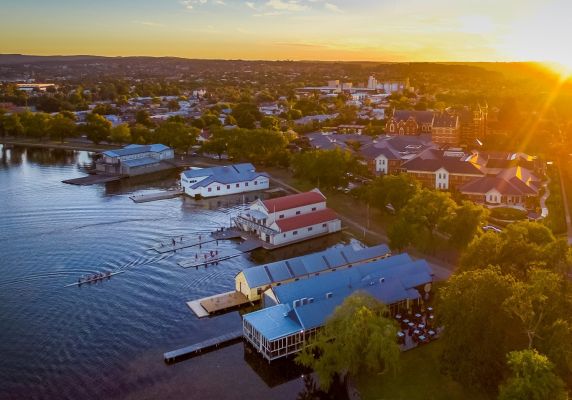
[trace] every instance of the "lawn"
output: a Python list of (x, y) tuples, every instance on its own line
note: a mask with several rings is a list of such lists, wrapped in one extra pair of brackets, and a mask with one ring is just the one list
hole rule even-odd
[(438, 340), (429, 344), (402, 354), (401, 371), (395, 376), (389, 374), (381, 376), (377, 375), (366, 376), (356, 382), (363, 400), (490, 400), (486, 396), (469, 392), (461, 385), (440, 373), (439, 358), (442, 348), (442, 343)]

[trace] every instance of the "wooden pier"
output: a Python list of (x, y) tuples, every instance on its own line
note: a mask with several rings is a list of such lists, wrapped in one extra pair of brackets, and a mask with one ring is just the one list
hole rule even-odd
[(169, 364), (185, 359), (187, 359), (200, 354), (232, 344), (236, 343), (242, 340), (242, 329), (241, 329), (213, 338), (176, 350), (164, 353), (164, 361)]
[(197, 268), (203, 266), (207, 266), (215, 264), (215, 265), (223, 261), (240, 256), (244, 253), (242, 252), (229, 255), (223, 255), (212, 257), (205, 258), (200, 256), (197, 258), (191, 258), (187, 260), (176, 263), (183, 268)]
[(208, 243), (214, 242), (220, 239), (210, 238), (207, 234), (205, 239), (197, 240), (185, 240), (181, 241), (180, 238), (174, 238), (175, 242), (173, 246), (172, 240), (170, 241), (164, 242), (150, 248), (162, 254), (182, 249), (190, 247), (199, 246)]
[(178, 197), (183, 194), (182, 190), (171, 190), (157, 193), (134, 195), (128, 197), (136, 203), (142, 203), (163, 200), (170, 199)]
[(112, 176), (108, 175), (102, 175), (94, 174), (83, 177), (77, 178), (62, 181), (63, 183), (82, 186), (87, 186), (91, 185), (116, 181), (123, 179), (123, 176), (113, 175)]
[(243, 293), (234, 291), (224, 293), (215, 295), (187, 302), (187, 306), (200, 318), (206, 317), (212, 314), (233, 309), (238, 308), (247, 304), (251, 304), (251, 302)]

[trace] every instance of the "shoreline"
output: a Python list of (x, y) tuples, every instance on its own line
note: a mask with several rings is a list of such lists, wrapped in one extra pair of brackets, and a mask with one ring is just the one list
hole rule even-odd
[(42, 148), (46, 148), (70, 150), (97, 152), (118, 148), (121, 146), (111, 145), (98, 145), (86, 143), (62, 142), (64, 143), (51, 141), (41, 142), (34, 140), (11, 138), (4, 137), (6, 138), (0, 138), (0, 144), (6, 144)]

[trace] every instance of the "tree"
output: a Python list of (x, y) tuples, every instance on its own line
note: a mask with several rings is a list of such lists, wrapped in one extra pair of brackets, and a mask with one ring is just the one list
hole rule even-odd
[(434, 238), (434, 233), (437, 227), (443, 225), (456, 208), (456, 204), (451, 198), (449, 192), (443, 192), (426, 189), (422, 189), (413, 196), (399, 214), (398, 218), (403, 221), (402, 223), (410, 225), (412, 235), (410, 241), (418, 247), (423, 247), (428, 250), (433, 248)]
[(138, 110), (136, 113), (135, 117), (136, 119), (136, 123), (139, 124), (143, 125), (149, 128), (151, 128), (155, 125), (153, 121), (150, 118), (149, 113), (145, 110)]
[(483, 207), (470, 201), (463, 201), (459, 207), (456, 207), (455, 211), (444, 223), (444, 231), (450, 235), (449, 241), (455, 248), (465, 248), (477, 234), (477, 233), (481, 231), (481, 226), (488, 220), (489, 211)]
[(49, 121), (51, 117), (47, 114), (42, 112), (34, 113), (29, 112), (25, 112), (21, 115), (21, 119), (24, 130), (25, 135), (31, 137), (42, 140), (48, 133), (48, 127)]
[(156, 140), (164, 144), (179, 150), (186, 152), (196, 141), (199, 131), (198, 129), (187, 125), (182, 122), (174, 120), (170, 120), (163, 123), (156, 129), (155, 134)]
[(24, 128), (21, 122), (19, 115), (14, 113), (8, 115), (4, 115), (2, 119), (3, 121), (3, 133), (9, 136), (22, 136), (24, 133)]
[(390, 227), (388, 232), (389, 244), (392, 250), (396, 250), (399, 252), (403, 251), (406, 247), (412, 244), (412, 238), (414, 234), (413, 226), (403, 219), (399, 219)]
[(86, 124), (82, 128), (86, 135), (88, 139), (97, 144), (107, 139), (110, 133), (111, 128), (112, 124), (102, 116), (98, 114), (88, 114), (86, 118)]
[(129, 126), (126, 124), (121, 124), (111, 128), (110, 134), (110, 141), (114, 143), (127, 143), (131, 141), (131, 132)]
[(385, 210), (387, 205), (390, 203), (395, 211), (399, 212), (416, 193), (420, 190), (420, 186), (417, 180), (407, 174), (399, 174), (397, 175), (386, 175), (377, 178), (369, 185), (367, 197), (370, 204), (380, 209)]
[(337, 148), (332, 150), (316, 150), (295, 154), (292, 159), (291, 165), (295, 176), (300, 177), (314, 184), (328, 188), (336, 188), (341, 186), (345, 187), (348, 182), (348, 173), (362, 173), (361, 165), (353, 155), (348, 151)]
[[(510, 224), (500, 233), (496, 239), (489, 235), (483, 235), (472, 241), (461, 258), (461, 267), (466, 270), (483, 267), (489, 264), (500, 266), (504, 273), (510, 273), (523, 280), (531, 267), (540, 266), (562, 272), (567, 269), (568, 247), (561, 239), (557, 240), (549, 229), (541, 223), (524, 221)], [(479, 256), (485, 257), (488, 263), (484, 264)]]
[(221, 129), (216, 129), (211, 132), (211, 136), (208, 141), (204, 143), (201, 147), (201, 151), (206, 154), (216, 154), (220, 160), (223, 154), (227, 153), (229, 137), (228, 131)]
[(361, 371), (376, 372), (397, 371), (399, 363), (400, 350), (396, 340), (397, 328), (395, 320), (391, 318), (387, 307), (368, 294), (361, 292), (357, 292), (348, 297), (335, 311), (318, 334), (297, 357), (298, 362), (313, 369), (318, 374), (320, 386), (326, 390), (329, 388), (335, 376), (347, 374), (356, 377)]
[(180, 107), (179, 102), (175, 99), (171, 99), (167, 104), (167, 108), (168, 106), (169, 111), (176, 111), (180, 109)]
[(261, 128), (266, 129), (272, 130), (276, 130), (276, 131), (280, 130), (280, 122), (278, 118), (271, 116), (266, 116), (262, 118), (261, 123)]
[(439, 290), (436, 309), (440, 311), (437, 315), (439, 324), (445, 327), (445, 333), (441, 339), (444, 343), (444, 349), (440, 359), (443, 370), (455, 380), (470, 387), (490, 392), (494, 392), (502, 378), (505, 367), (505, 356), (509, 347), (509, 335), (513, 328), (510, 314), (500, 306), (511, 296), (514, 278), (502, 274), (499, 268), (489, 267), (488, 268), (454, 274), (443, 288)]
[(48, 126), (48, 133), (51, 139), (59, 139), (63, 143), (65, 138), (77, 136), (77, 130), (76, 125), (74, 119), (71, 119), (68, 114), (60, 113), (50, 119)]
[(526, 349), (528, 350), (516, 351), (510, 352), (507, 356), (507, 363), (511, 372), (511, 376), (500, 387), (499, 400), (568, 400), (568, 395), (563, 382), (554, 372), (554, 366), (546, 356), (537, 352), (536, 350)]
[(133, 142), (141, 144), (148, 144), (154, 142), (153, 138), (153, 134), (149, 128), (144, 125), (140, 124), (136, 124), (131, 127), (131, 137)]

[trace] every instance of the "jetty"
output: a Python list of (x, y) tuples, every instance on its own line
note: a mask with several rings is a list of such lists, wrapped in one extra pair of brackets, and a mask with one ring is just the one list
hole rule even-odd
[(225, 346), (236, 343), (242, 340), (242, 329), (234, 331), (200, 342), (180, 349), (163, 353), (164, 361), (169, 364), (201, 354)]
[(170, 190), (162, 192), (146, 194), (134, 195), (130, 196), (129, 198), (136, 203), (143, 203), (162, 200), (170, 199), (178, 197), (183, 194), (182, 190)]
[(253, 304), (243, 293), (235, 291), (232, 291), (223, 293), (195, 300), (189, 301), (185, 304), (200, 318), (206, 317), (220, 312), (238, 308), (248, 304)]
[[(171, 239), (170, 241), (162, 242), (157, 245), (150, 248), (162, 254), (186, 248), (190, 247), (199, 246), (208, 243), (214, 242), (220, 239), (211, 238), (205, 235), (205, 238), (201, 238), (200, 240), (180, 240), (185, 237), (180, 237)], [(176, 243), (171, 242), (174, 239)]]
[(123, 176), (119, 175), (110, 175), (94, 174), (83, 177), (65, 180), (62, 181), (63, 183), (81, 186), (87, 186), (97, 184), (110, 182), (117, 181), (123, 179)]
[(212, 256), (207, 255), (207, 258), (203, 258), (205, 257), (200, 255), (196, 258), (192, 258), (176, 263), (183, 268), (197, 268), (201, 266), (206, 266), (214, 264), (218, 264), (220, 262), (233, 258), (240, 256), (244, 253), (243, 252), (236, 253), (228, 255), (221, 255), (210, 257)]
[(104, 275), (90, 279), (78, 281), (64, 286), (65, 287), (82, 286), (80, 285), (95, 283), (106, 280), (110, 279), (113, 276), (126, 272), (127, 271), (118, 271), (108, 274), (109, 275)]

